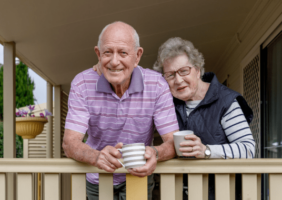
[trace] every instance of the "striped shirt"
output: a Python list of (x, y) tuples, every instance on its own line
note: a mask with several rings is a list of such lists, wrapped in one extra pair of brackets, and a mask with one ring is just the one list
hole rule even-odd
[[(139, 143), (145, 143), (146, 146), (151, 145), (153, 138), (154, 129), (156, 128), (160, 136), (179, 129), (172, 97), (167, 83), (163, 77), (157, 72), (137, 66), (133, 71), (130, 86), (120, 99), (112, 89), (110, 84), (103, 75), (99, 76), (92, 68), (79, 73), (74, 79), (71, 84), (68, 106), (69, 108), (66, 120), (65, 128), (82, 133), (88, 133), (88, 138), (86, 144), (92, 148), (97, 150), (101, 150), (108, 145), (113, 146), (120, 142), (124, 144)], [(88, 173), (86, 176), (89, 182), (95, 184), (99, 184), (99, 178), (98, 174)], [(114, 174), (114, 186), (125, 181), (125, 174)]]
[[(241, 108), (236, 99), (235, 99), (227, 111), (223, 116), (221, 120), (221, 124), (227, 138), (230, 143), (221, 145), (208, 145), (211, 150), (211, 158), (222, 158), (226, 159), (231, 158), (254, 158), (255, 154), (255, 142), (253, 138), (252, 133), (244, 115)], [(187, 117), (201, 101), (187, 101), (186, 104)]]

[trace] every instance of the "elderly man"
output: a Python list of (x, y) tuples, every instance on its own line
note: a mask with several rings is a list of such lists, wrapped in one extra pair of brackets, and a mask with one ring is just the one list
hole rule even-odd
[[(152, 174), (155, 169), (157, 161), (172, 159), (175, 155), (173, 140), (173, 133), (179, 130), (171, 94), (167, 84), (163, 77), (158, 73), (148, 69), (144, 69), (138, 65), (143, 52), (139, 44), (139, 38), (137, 32), (129, 25), (122, 22), (116, 22), (106, 26), (100, 34), (98, 44), (95, 48), (101, 67), (102, 75), (100, 76), (91, 68), (80, 73), (75, 77), (71, 84), (71, 88), (69, 98), (69, 109), (66, 121), (63, 147), (67, 156), (81, 162), (87, 163), (109, 172), (113, 172), (118, 168), (122, 167), (117, 159), (122, 157), (117, 148), (121, 148), (123, 144), (140, 143), (145, 143), (146, 147), (145, 157), (147, 161), (143, 167), (127, 170), (133, 175), (141, 177), (148, 176), (148, 191), (149, 199), (151, 199), (154, 184)], [(98, 199), (98, 193), (99, 175), (89, 173), (86, 175), (87, 183), (87, 194), (89, 199)], [(125, 199), (125, 174), (114, 174), (114, 183), (115, 199)], [(159, 146), (152, 147), (153, 134), (155, 126), (165, 143)], [(82, 141), (87, 130), (88, 138), (85, 145)]]

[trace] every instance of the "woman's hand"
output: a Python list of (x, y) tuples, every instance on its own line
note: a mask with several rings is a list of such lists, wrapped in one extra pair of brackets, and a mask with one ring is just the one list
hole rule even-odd
[(194, 156), (197, 158), (205, 158), (205, 154), (206, 146), (203, 144), (202, 143), (200, 138), (195, 135), (191, 134), (185, 136), (186, 141), (180, 143), (180, 149), (179, 149), (182, 153), (183, 156), (190, 156), (188, 157)]
[(93, 66), (93, 70), (97, 72), (100, 77), (102, 73), (101, 68), (100, 62), (97, 63), (97, 64)]

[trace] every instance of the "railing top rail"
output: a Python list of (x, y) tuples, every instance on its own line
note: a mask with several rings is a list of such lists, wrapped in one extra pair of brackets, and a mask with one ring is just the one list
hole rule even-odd
[[(194, 160), (187, 160), (174, 159), (158, 163), (156, 169), (154, 173), (214, 173), (282, 173), (282, 159), (235, 159), (225, 160), (221, 159), (201, 160), (200, 159)], [(107, 173), (93, 166), (75, 161), (71, 159), (12, 159), (0, 158), (0, 173), (10, 172), (27, 173), (96, 173)], [(117, 170), (116, 169), (115, 173), (128, 173), (126, 169), (121, 168)]]

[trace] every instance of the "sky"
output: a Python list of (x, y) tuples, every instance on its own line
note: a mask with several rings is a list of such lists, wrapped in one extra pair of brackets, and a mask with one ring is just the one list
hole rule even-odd
[[(33, 92), (34, 96), (37, 101), (36, 100), (35, 104), (39, 104), (44, 103), (46, 102), (47, 90), (46, 81), (43, 79), (33, 71), (34, 70), (29, 69), (29, 75), (34, 82), (35, 84), (35, 90)], [(4, 57), (3, 51), (3, 47), (0, 43), (0, 63), (3, 64), (3, 55)]]

